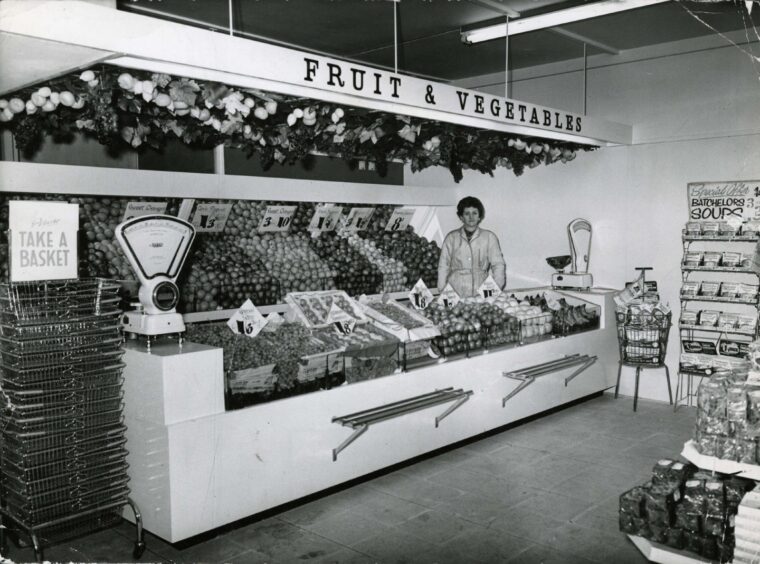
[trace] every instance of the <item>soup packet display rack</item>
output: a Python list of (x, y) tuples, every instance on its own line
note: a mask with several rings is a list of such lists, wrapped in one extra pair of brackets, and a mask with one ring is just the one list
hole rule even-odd
[(0, 387), (2, 391), (0, 417), (0, 550), (7, 556), (7, 530), (20, 538), (29, 537), (38, 561), (42, 561), (44, 547), (94, 530), (119, 524), (125, 504), (134, 510), (137, 534), (133, 556), (138, 559), (145, 549), (140, 512), (129, 498), (127, 453), (122, 411), (122, 341), (120, 333), (119, 285), (102, 279), (0, 284)]

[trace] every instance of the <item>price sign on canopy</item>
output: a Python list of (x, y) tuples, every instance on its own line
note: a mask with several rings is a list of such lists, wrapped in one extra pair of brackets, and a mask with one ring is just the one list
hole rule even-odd
[(461, 300), (461, 298), (457, 292), (453, 288), (448, 282), (439, 295), (436, 301), (445, 307), (450, 308), (456, 306)]
[(415, 309), (422, 310), (426, 308), (433, 300), (433, 295), (422, 279), (419, 279), (409, 294), (409, 298), (410, 302)]
[(316, 210), (310, 222), (308, 230), (312, 231), (327, 232), (335, 229), (343, 210), (342, 206), (333, 206), (329, 207), (325, 206), (319, 206)]
[(366, 229), (374, 212), (374, 208), (368, 207), (355, 207), (350, 210), (346, 220), (346, 224), (345, 226), (348, 231), (356, 232), (361, 231)]
[(197, 205), (193, 218), (192, 223), (198, 232), (219, 232), (223, 231), (230, 213), (232, 204), (207, 203)]
[(415, 212), (415, 210), (411, 208), (396, 208), (394, 211), (385, 227), (385, 231), (393, 231), (393, 232), (405, 230), (409, 224)]
[(245, 335), (252, 338), (258, 335), (266, 324), (266, 320), (249, 298), (243, 304), (228, 321), (227, 325), (236, 333)]
[(265, 213), (258, 227), (258, 232), (275, 232), (288, 231), (297, 206), (267, 206)]

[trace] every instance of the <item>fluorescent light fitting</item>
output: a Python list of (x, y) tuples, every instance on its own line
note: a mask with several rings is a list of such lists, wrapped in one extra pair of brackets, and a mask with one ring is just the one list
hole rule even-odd
[[(579, 21), (667, 2), (668, 0), (607, 0), (534, 16), (530, 16), (509, 21), (509, 36), (563, 25)], [(507, 37), (507, 23), (499, 23), (481, 28), (463, 31), (461, 35), (463, 42), (471, 44)]]

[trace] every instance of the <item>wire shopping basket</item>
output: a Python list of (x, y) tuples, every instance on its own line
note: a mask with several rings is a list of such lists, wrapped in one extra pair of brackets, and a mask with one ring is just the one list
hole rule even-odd
[(620, 357), (622, 364), (649, 366), (664, 366), (669, 333), (672, 323), (672, 314), (656, 310), (652, 312), (634, 312), (629, 309), (625, 312), (620, 312), (616, 314)]

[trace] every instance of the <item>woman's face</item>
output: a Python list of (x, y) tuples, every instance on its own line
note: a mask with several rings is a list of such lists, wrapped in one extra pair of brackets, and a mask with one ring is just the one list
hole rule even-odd
[(478, 209), (474, 207), (465, 207), (460, 218), (464, 225), (464, 228), (468, 231), (474, 231), (477, 227), (481, 220), (480, 214)]

